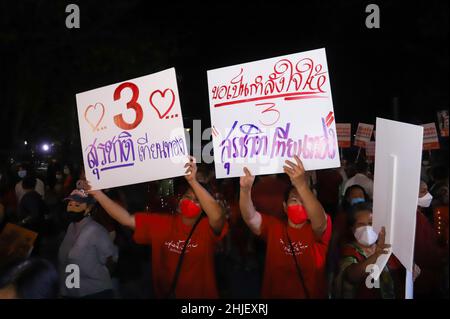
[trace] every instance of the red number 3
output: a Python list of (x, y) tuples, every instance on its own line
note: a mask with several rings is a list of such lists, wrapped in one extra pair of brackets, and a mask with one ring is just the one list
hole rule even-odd
[(276, 109), (275, 108), (275, 103), (259, 103), (261, 104), (256, 104), (256, 106), (269, 106), (269, 107), (261, 112), (261, 114), (272, 112), (276, 113), (277, 115), (276, 119), (273, 122), (269, 123), (265, 123), (260, 120), (258, 121), (265, 126), (271, 126), (275, 124), (279, 120), (280, 116), (280, 112)]
[(115, 89), (114, 94), (114, 101), (118, 101), (121, 97), (121, 93), (124, 88), (130, 88), (132, 91), (132, 96), (131, 100), (127, 104), (127, 109), (132, 109), (135, 111), (136, 115), (135, 119), (133, 123), (127, 123), (121, 114), (114, 116), (114, 123), (120, 128), (124, 130), (131, 130), (137, 127), (141, 122), (143, 118), (143, 111), (141, 105), (137, 101), (139, 95), (139, 91), (138, 87), (134, 84), (130, 82), (125, 82), (120, 85)]

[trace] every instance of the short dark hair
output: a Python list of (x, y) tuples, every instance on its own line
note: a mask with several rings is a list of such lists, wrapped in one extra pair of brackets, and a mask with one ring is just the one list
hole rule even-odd
[(47, 260), (41, 258), (37, 259), (29, 259), (18, 262), (12, 265), (6, 270), (5, 275), (0, 278), (0, 289), (10, 285), (14, 286), (19, 298), (24, 299), (52, 299), (57, 297), (58, 291), (58, 275), (54, 266)]
[(22, 187), (27, 190), (35, 189), (37, 181), (35, 177), (34, 176), (30, 176), (26, 175), (22, 182)]
[(347, 219), (348, 223), (348, 225), (350, 228), (354, 226), (356, 222), (356, 216), (359, 212), (364, 211), (368, 211), (372, 212), (373, 207), (371, 202), (364, 202), (353, 205), (350, 209), (349, 214)]

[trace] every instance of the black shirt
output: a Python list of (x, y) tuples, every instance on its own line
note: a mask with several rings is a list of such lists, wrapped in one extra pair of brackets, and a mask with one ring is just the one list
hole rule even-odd
[(19, 204), (18, 211), (18, 216), (20, 224), (24, 219), (28, 219), (25, 223), (21, 225), (28, 229), (39, 233), (42, 229), (44, 221), (44, 216), (46, 212), (46, 206), (40, 194), (33, 190), (26, 193), (22, 198)]

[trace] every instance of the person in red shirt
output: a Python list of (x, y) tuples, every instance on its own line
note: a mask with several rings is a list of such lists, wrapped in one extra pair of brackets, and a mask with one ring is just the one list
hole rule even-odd
[[(170, 298), (174, 297), (182, 299), (193, 298), (219, 298), (216, 283), (214, 261), (214, 252), (215, 246), (224, 236), (228, 228), (222, 208), (203, 186), (196, 179), (197, 168), (194, 158), (190, 157), (190, 162), (186, 164), (186, 179), (189, 184), (189, 188), (182, 197), (178, 205), (179, 214), (174, 215), (151, 213), (139, 213), (132, 215), (119, 205), (110, 199), (101, 191), (91, 191), (89, 185), (86, 186), (90, 192), (110, 216), (123, 225), (134, 229), (134, 240), (140, 244), (147, 244), (152, 246), (152, 275), (155, 294), (157, 298)], [(177, 266), (188, 236), (199, 218), (200, 219), (186, 247), (182, 265), (176, 285), (174, 285)], [(207, 218), (202, 218), (202, 210), (206, 213)]]
[(254, 234), (266, 241), (267, 247), (263, 285), (261, 294), (262, 298), (327, 298), (327, 287), (325, 266), (328, 244), (331, 234), (331, 219), (325, 212), (322, 206), (310, 189), (301, 160), (295, 155), (296, 164), (287, 160), (283, 170), (289, 177), (293, 187), (287, 193), (283, 206), (288, 218), (284, 221), (275, 217), (257, 212), (252, 202), (251, 193), (254, 178), (248, 169), (244, 168), (245, 175), (240, 180), (240, 208), (244, 220)]

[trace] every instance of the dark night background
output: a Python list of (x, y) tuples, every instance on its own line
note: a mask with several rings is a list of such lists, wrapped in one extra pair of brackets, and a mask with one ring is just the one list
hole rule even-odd
[[(355, 131), (357, 122), (375, 123), (376, 116), (418, 124), (436, 121), (436, 110), (448, 109), (449, 65), (448, 60), (449, 2), (440, 0), (416, 1), (322, 1), (239, 1), (182, 2), (162, 1), (156, 6), (153, 2), (133, 0), (121, 1), (0, 1), (0, 117), (2, 121), (0, 149), (2, 161), (31, 149), (44, 141), (54, 142), (64, 157), (80, 158), (80, 151), (75, 94), (80, 92), (174, 67), (177, 71), (180, 95), (186, 128), (192, 125), (192, 119), (203, 119), (202, 127), (209, 127), (209, 112), (206, 71), (210, 69), (318, 48), (326, 48), (335, 111), (337, 122), (353, 122)], [(70, 2), (80, 6), (81, 29), (66, 29), (66, 7)], [(379, 4), (381, 23), (381, 29), (366, 29), (366, 6), (371, 3)], [(398, 110), (393, 109), (393, 100), (398, 97)]]

